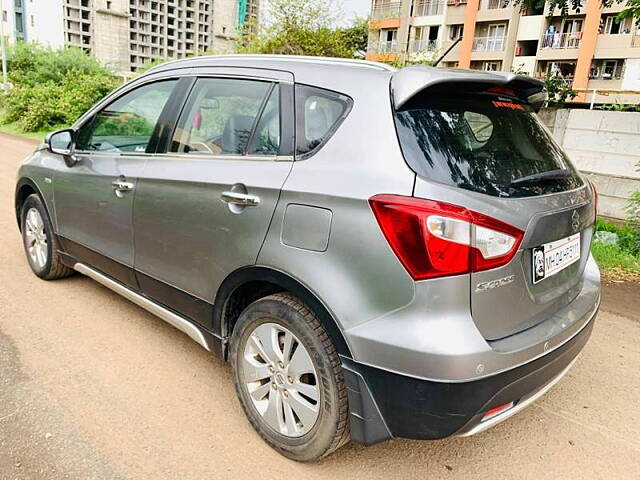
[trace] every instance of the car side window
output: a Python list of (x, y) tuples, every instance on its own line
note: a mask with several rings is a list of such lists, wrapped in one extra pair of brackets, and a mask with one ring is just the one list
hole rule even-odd
[[(245, 155), (250, 147), (254, 154), (269, 154), (278, 148), (279, 134), (269, 120), (279, 117), (279, 110), (273, 111), (272, 94), (270, 100), (265, 104), (267, 97), (274, 90), (274, 84), (270, 82), (239, 79), (217, 78), (200, 78), (196, 82), (178, 122), (173, 138), (171, 151), (190, 154)], [(258, 117), (263, 110), (269, 117), (263, 116), (264, 120), (259, 122), (258, 129), (259, 139), (251, 139)]]
[(275, 87), (272, 92), (269, 99), (264, 109), (258, 124), (251, 140), (247, 153), (251, 155), (257, 155), (274, 156), (278, 154), (280, 142), (280, 101), (279, 88)]
[(123, 95), (98, 112), (93, 118), (80, 128), (76, 142), (76, 149), (86, 151), (127, 152), (142, 153), (146, 152), (158, 119), (172, 92), (178, 80), (167, 80), (145, 85)]
[(296, 85), (296, 153), (300, 155), (309, 154), (318, 148), (328, 140), (348, 113), (352, 105), (352, 100), (348, 97), (332, 91), (304, 85)]

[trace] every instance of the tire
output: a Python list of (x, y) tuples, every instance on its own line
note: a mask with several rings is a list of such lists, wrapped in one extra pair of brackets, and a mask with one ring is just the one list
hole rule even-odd
[(66, 277), (75, 272), (63, 264), (58, 249), (57, 241), (53, 231), (49, 217), (42, 201), (38, 195), (33, 194), (27, 197), (21, 208), (21, 225), (23, 244), (28, 262), (34, 274), (45, 280), (52, 280)]
[[(284, 456), (299, 461), (312, 461), (328, 455), (349, 441), (348, 402), (340, 361), (333, 344), (321, 323), (312, 311), (292, 294), (279, 293), (255, 301), (242, 312), (234, 329), (231, 340), (230, 357), (236, 391), (243, 409), (254, 429), (267, 443)], [(265, 347), (264, 338), (273, 340), (271, 350)], [(274, 361), (274, 355), (283, 362)]]

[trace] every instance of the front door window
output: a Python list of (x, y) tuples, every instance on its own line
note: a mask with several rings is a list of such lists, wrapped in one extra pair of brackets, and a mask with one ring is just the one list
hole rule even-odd
[(168, 80), (145, 85), (125, 94), (107, 106), (98, 113), (79, 130), (76, 145), (77, 150), (82, 151), (120, 152), (150, 153), (147, 151), (156, 123), (178, 80)]

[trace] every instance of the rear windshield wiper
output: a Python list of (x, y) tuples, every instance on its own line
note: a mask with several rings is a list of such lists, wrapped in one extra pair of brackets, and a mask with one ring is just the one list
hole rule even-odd
[(568, 178), (572, 176), (572, 171), (565, 169), (556, 169), (526, 176), (519, 178), (510, 182), (510, 186), (514, 186), (526, 184), (530, 184), (543, 182), (549, 180), (555, 180), (564, 179)]

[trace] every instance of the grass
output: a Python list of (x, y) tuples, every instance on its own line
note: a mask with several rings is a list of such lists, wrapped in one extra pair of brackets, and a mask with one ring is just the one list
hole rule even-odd
[(592, 244), (591, 251), (603, 274), (610, 279), (617, 280), (640, 281), (640, 232), (628, 225), (620, 227), (607, 222), (598, 218), (596, 225), (596, 231), (607, 231), (616, 233), (618, 236), (618, 243), (610, 245), (595, 241)]
[(0, 132), (2, 132), (26, 138), (34, 139), (39, 141), (43, 141), (47, 134), (54, 131), (64, 128), (64, 126), (60, 126), (52, 127), (48, 129), (40, 131), (34, 132), (28, 132), (26, 133), (21, 131), (16, 121), (15, 123), (4, 124), (0, 124)]
[(598, 242), (593, 242), (591, 251), (600, 268), (605, 271), (613, 269), (621, 269), (640, 274), (640, 258), (625, 251), (617, 245), (608, 245)]

